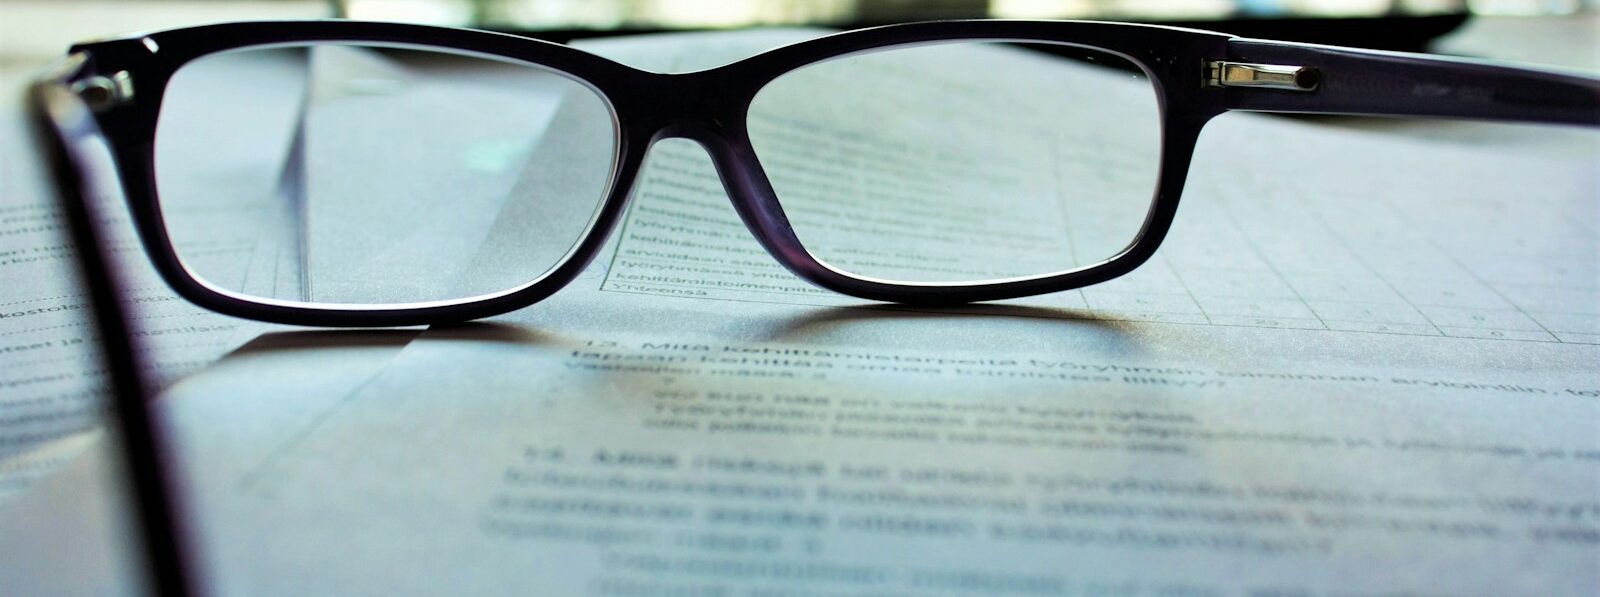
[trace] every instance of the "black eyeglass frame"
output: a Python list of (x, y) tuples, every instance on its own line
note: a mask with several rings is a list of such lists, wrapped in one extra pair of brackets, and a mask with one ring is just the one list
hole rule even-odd
[[(649, 147), (657, 140), (682, 136), (706, 148), (737, 213), (762, 246), (788, 270), (819, 287), (866, 299), (915, 304), (950, 304), (1006, 299), (1081, 288), (1127, 274), (1152, 256), (1171, 227), (1200, 131), (1209, 120), (1229, 110), (1446, 117), (1600, 126), (1600, 79), (1452, 58), (1238, 38), (1220, 33), (1152, 25), (1065, 21), (955, 21), (914, 23), (843, 32), (786, 46), (709, 70), (675, 75), (643, 71), (567, 46), (508, 34), (420, 25), (329, 20), (317, 21), (230, 23), (171, 30), (73, 46), (66, 73), (53, 78), (87, 100), (106, 139), (139, 235), (159, 274), (182, 298), (222, 314), (276, 323), (340, 327), (429, 325), (483, 318), (520, 309), (544, 299), (572, 281), (598, 253), (622, 215)], [(453, 50), (497, 57), (558, 71), (590, 85), (612, 106), (620, 132), (610, 187), (589, 230), (563, 261), (536, 281), (514, 291), (454, 301), (396, 306), (306, 306), (238, 295), (202, 283), (182, 266), (162, 220), (154, 166), (154, 141), (162, 96), (173, 73), (192, 60), (215, 53), (257, 46), (322, 42), (367, 43)], [(769, 82), (800, 67), (849, 54), (902, 45), (963, 40), (1061, 44), (1112, 53), (1135, 63), (1153, 84), (1161, 119), (1161, 165), (1150, 210), (1137, 237), (1124, 251), (1096, 265), (1048, 276), (971, 284), (888, 283), (846, 275), (819, 262), (797, 239), (745, 131), (750, 100)]]

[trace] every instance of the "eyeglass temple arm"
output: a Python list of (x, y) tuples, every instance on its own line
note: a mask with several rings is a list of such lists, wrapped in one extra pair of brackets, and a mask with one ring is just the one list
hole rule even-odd
[(56, 64), (26, 89), (24, 101), (28, 112), (30, 139), (44, 160), (59, 205), (67, 221), (79, 267), (80, 281), (90, 297), (94, 325), (106, 367), (113, 438), (120, 440), (126, 473), (130, 478), (131, 506), (137, 517), (133, 525), (142, 535), (135, 555), (147, 563), (152, 594), (182, 596), (197, 594), (179, 536), (179, 517), (172, 498), (175, 485), (162, 463), (161, 446), (147, 393), (148, 388), (120, 299), (123, 293), (105, 244), (106, 235), (91, 207), (84, 161), (77, 155), (89, 141), (102, 136), (73, 84), (88, 58), (77, 52)]
[[(1509, 121), (1600, 126), (1600, 79), (1458, 58), (1248, 39), (1229, 40), (1227, 61), (1208, 62), (1208, 85), (1226, 88), (1225, 106), (1237, 110), (1337, 114), (1449, 117)], [(1261, 66), (1286, 67), (1274, 79), (1272, 69), (1247, 69)]]

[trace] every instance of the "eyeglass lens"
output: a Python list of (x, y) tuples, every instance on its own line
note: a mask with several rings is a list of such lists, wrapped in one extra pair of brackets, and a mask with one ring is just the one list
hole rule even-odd
[(325, 44), (250, 48), (202, 57), (182, 67), (171, 79), (159, 115), (154, 156), (163, 220), (183, 266), (207, 284), (242, 295), (303, 304), (389, 305), (474, 298), (524, 287), (560, 264), (589, 227), (610, 183), (617, 146), (616, 122), (609, 104), (588, 86), (560, 73), (529, 65), (431, 50)]
[(750, 139), (797, 236), (811, 255), (842, 273), (896, 283), (970, 283), (1055, 274), (1098, 264), (1115, 256), (1135, 240), (1149, 210), (1160, 166), (1161, 119), (1153, 85), (1139, 67), (1115, 54), (1065, 45), (966, 42), (895, 47), (818, 63), (787, 73), (759, 91), (749, 112)]

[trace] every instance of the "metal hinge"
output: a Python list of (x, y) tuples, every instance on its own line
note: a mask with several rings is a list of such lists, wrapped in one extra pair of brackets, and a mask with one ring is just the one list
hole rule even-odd
[(1222, 61), (1206, 61), (1206, 87), (1251, 87), (1300, 91), (1311, 91), (1317, 88), (1321, 80), (1321, 74), (1317, 69), (1302, 66), (1241, 63)]
[(126, 71), (119, 71), (111, 75), (95, 75), (72, 83), (71, 90), (94, 112), (102, 112), (118, 105), (131, 102), (134, 96), (134, 91), (131, 75)]

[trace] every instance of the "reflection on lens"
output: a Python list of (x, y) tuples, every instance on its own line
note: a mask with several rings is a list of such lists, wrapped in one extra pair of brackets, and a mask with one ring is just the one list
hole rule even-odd
[(382, 305), (468, 299), (524, 287), (558, 265), (589, 228), (610, 181), (616, 150), (616, 126), (609, 105), (590, 88), (560, 73), (524, 64), (430, 51), (344, 45), (248, 48), (204, 57), (182, 67), (168, 84), (158, 121), (155, 162), (162, 217), (184, 267), (205, 283), (237, 294), (304, 304)]
[(1137, 65), (1110, 53), (1061, 45), (968, 42), (891, 48), (806, 66), (774, 80), (758, 93), (748, 114), (749, 136), (789, 221), (808, 252), (835, 270), (854, 276), (909, 283), (969, 283), (1049, 275), (1091, 266), (1116, 256), (1135, 240), (1150, 208), (1160, 166), (1160, 114), (1153, 85)]

